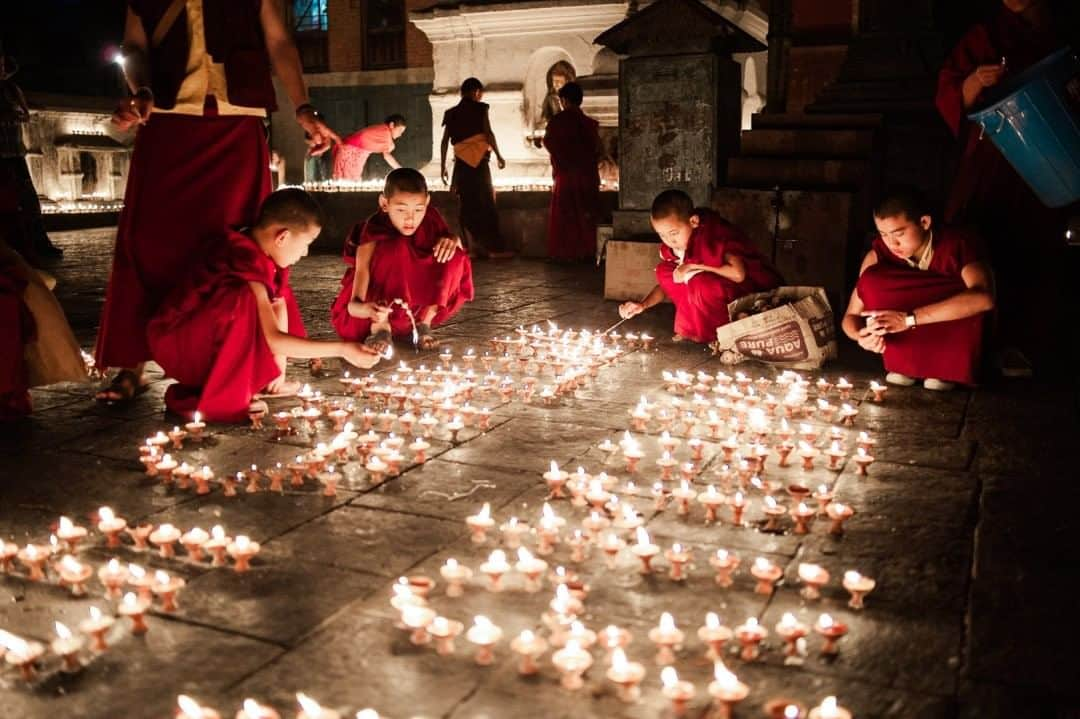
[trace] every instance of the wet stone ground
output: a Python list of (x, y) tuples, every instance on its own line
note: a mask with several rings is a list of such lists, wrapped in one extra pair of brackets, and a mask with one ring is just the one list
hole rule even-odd
[[(428, 461), (375, 488), (359, 466), (348, 466), (337, 497), (324, 497), (312, 488), (226, 497), (166, 489), (141, 473), (137, 449), (143, 438), (172, 424), (163, 414), (161, 374), (142, 398), (125, 408), (94, 404), (91, 385), (64, 385), (35, 390), (35, 416), (0, 432), (0, 539), (21, 544), (46, 541), (61, 514), (89, 526), (95, 509), (106, 504), (130, 522), (209, 527), (218, 523), (263, 545), (247, 574), (106, 546), (93, 530), (79, 557), (96, 567), (112, 556), (185, 578), (176, 613), (151, 610), (147, 635), (132, 636), (125, 619), (113, 627), (105, 654), (83, 653), (80, 673), (60, 673), (58, 658), (45, 656), (37, 682), (26, 684), (9, 665), (0, 672), (0, 717), (170, 717), (178, 694), (187, 693), (231, 717), (247, 696), (296, 716), (295, 691), (303, 691), (346, 716), (370, 705), (387, 717), (671, 717), (647, 633), (667, 610), (687, 634), (673, 666), (698, 688), (688, 716), (708, 716), (712, 665), (695, 633), (710, 610), (731, 627), (753, 617), (771, 632), (759, 661), (749, 664), (726, 652), (725, 662), (751, 690), (734, 715), (755, 718), (778, 696), (811, 707), (833, 694), (858, 717), (1075, 717), (1080, 688), (1075, 681), (1075, 512), (1080, 495), (1072, 465), (1078, 422), (1066, 388), (1031, 382), (947, 393), (892, 389), (880, 405), (859, 390), (855, 430), (868, 430), (879, 440), (869, 477), (859, 477), (850, 461), (840, 471), (767, 468), (771, 481), (827, 485), (857, 512), (837, 538), (818, 520), (808, 534), (763, 532), (757, 494), (744, 527), (705, 525), (698, 505), (688, 518), (655, 509), (650, 497), (623, 498), (641, 512), (657, 545), (680, 543), (694, 552), (687, 581), (676, 583), (662, 572), (640, 576), (636, 558), (624, 551), (612, 569), (595, 549), (585, 562), (574, 564), (564, 543), (546, 560), (578, 572), (590, 587), (581, 619), (594, 630), (615, 622), (634, 634), (626, 653), (648, 669), (640, 703), (624, 704), (615, 697), (600, 649), (580, 691), (560, 689), (550, 652), (541, 658), (539, 676), (519, 678), (508, 640), (526, 628), (547, 635), (540, 618), (552, 596), (550, 583), (534, 595), (511, 573), (501, 594), (490, 593), (478, 572), (461, 598), (447, 597), (437, 570), (450, 556), (474, 570), (499, 543), (497, 531), (482, 546), (471, 543), (464, 519), (489, 502), (498, 524), (514, 515), (535, 524), (547, 492), (540, 477), (550, 461), (627, 478), (623, 465), (595, 449), (604, 438), (619, 438), (639, 397), (665, 401), (662, 369), (723, 370), (701, 347), (667, 343), (672, 311), (665, 307), (626, 326), (661, 337), (655, 350), (630, 352), (575, 395), (550, 408), (516, 401), (496, 407), (489, 431), (436, 432)], [(477, 299), (438, 334), (456, 353), (523, 325), (552, 320), (564, 326), (604, 328), (616, 320), (615, 305), (601, 300), (601, 279), (594, 269), (515, 261), (476, 264)], [(463, 637), (451, 657), (411, 644), (388, 601), (395, 578), (419, 573), (439, 579), (429, 601), (438, 613), (466, 623), (483, 613), (506, 632), (492, 667), (478, 668)], [(93, 605), (112, 613), (96, 577), (86, 598), (72, 598), (61, 586), (28, 581), (18, 568), (0, 576), (0, 628), (48, 644), (56, 620), (75, 628)], [(55, 268), (59, 296), (84, 347), (92, 346), (112, 249), (110, 232), (56, 235), (67, 255)], [(281, 461), (332, 435), (328, 427), (279, 442), (249, 427), (210, 426), (208, 441), (178, 451), (179, 458), (224, 472)], [(311, 335), (329, 337), (328, 309), (343, 269), (334, 255), (304, 259), (292, 277)], [(786, 611), (810, 625), (825, 611), (850, 627), (835, 658), (821, 656), (821, 638), (811, 636), (802, 662), (788, 665), (773, 628)], [(881, 370), (846, 346), (827, 377), (847, 376), (862, 390)], [(863, 611), (850, 610), (839, 579), (850, 568), (878, 581)], [(818, 600), (803, 599), (796, 567), (804, 561), (822, 565), (833, 577)], [(759, 555), (779, 565), (785, 573), (773, 595), (756, 594), (749, 568)], [(732, 587), (718, 588), (707, 560), (720, 547), (742, 557)], [(643, 440), (642, 488), (656, 480), (656, 425)], [(721, 444), (706, 442), (699, 484), (717, 481)], [(332, 360), (311, 387), (340, 395), (339, 366)], [(552, 506), (576, 528), (585, 513), (558, 499)], [(398, 358), (434, 365), (438, 358), (398, 346)], [(746, 365), (748, 374), (774, 376), (773, 370)], [(296, 400), (274, 400), (272, 409), (292, 407)]]

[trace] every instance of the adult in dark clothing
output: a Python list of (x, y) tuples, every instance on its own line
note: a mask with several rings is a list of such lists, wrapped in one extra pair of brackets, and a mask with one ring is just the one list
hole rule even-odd
[(461, 101), (443, 114), (444, 132), (441, 143), (441, 173), (443, 181), (447, 182), (447, 149), (452, 143), (454, 154), (454, 163), (450, 188), (459, 197), (461, 230), (468, 238), (473, 254), (484, 254), (493, 259), (505, 259), (513, 256), (514, 252), (508, 251), (500, 234), (490, 167), (490, 155), (494, 151), (499, 169), (505, 168), (505, 161), (500, 152), (489, 122), (488, 104), (481, 102), (484, 87), (477, 78), (468, 78), (461, 84)]

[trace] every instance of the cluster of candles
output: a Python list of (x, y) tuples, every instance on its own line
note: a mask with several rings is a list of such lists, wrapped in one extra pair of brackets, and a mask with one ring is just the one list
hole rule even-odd
[[(338, 711), (322, 706), (318, 701), (300, 691), (295, 695), (300, 710), (297, 719), (343, 719), (344, 715)], [(222, 719), (222, 715), (215, 710), (202, 705), (192, 697), (179, 694), (177, 701), (176, 719)], [(281, 719), (281, 715), (276, 710), (253, 699), (247, 698), (235, 715), (235, 719)], [(365, 708), (355, 713), (355, 719), (380, 719), (380, 714), (372, 708)]]

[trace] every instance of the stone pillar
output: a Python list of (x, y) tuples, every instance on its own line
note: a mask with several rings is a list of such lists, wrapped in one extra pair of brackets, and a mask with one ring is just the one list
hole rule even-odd
[(685, 189), (697, 202), (706, 203), (717, 185), (723, 182), (728, 158), (737, 153), (741, 123), (742, 69), (732, 54), (760, 52), (766, 47), (713, 9), (696, 0), (659, 0), (601, 34), (595, 41), (626, 57), (620, 63), (619, 98), (620, 176), (619, 209), (614, 216), (614, 237), (652, 236), (647, 212), (655, 195), (667, 188)]

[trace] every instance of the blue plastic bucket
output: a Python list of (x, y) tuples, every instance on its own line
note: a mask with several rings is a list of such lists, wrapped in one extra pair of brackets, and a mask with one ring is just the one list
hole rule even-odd
[(967, 117), (977, 123), (1047, 207), (1061, 207), (1080, 199), (1080, 59), (1076, 50), (1065, 48), (1054, 53), (1017, 75), (992, 88), (986, 105)]

